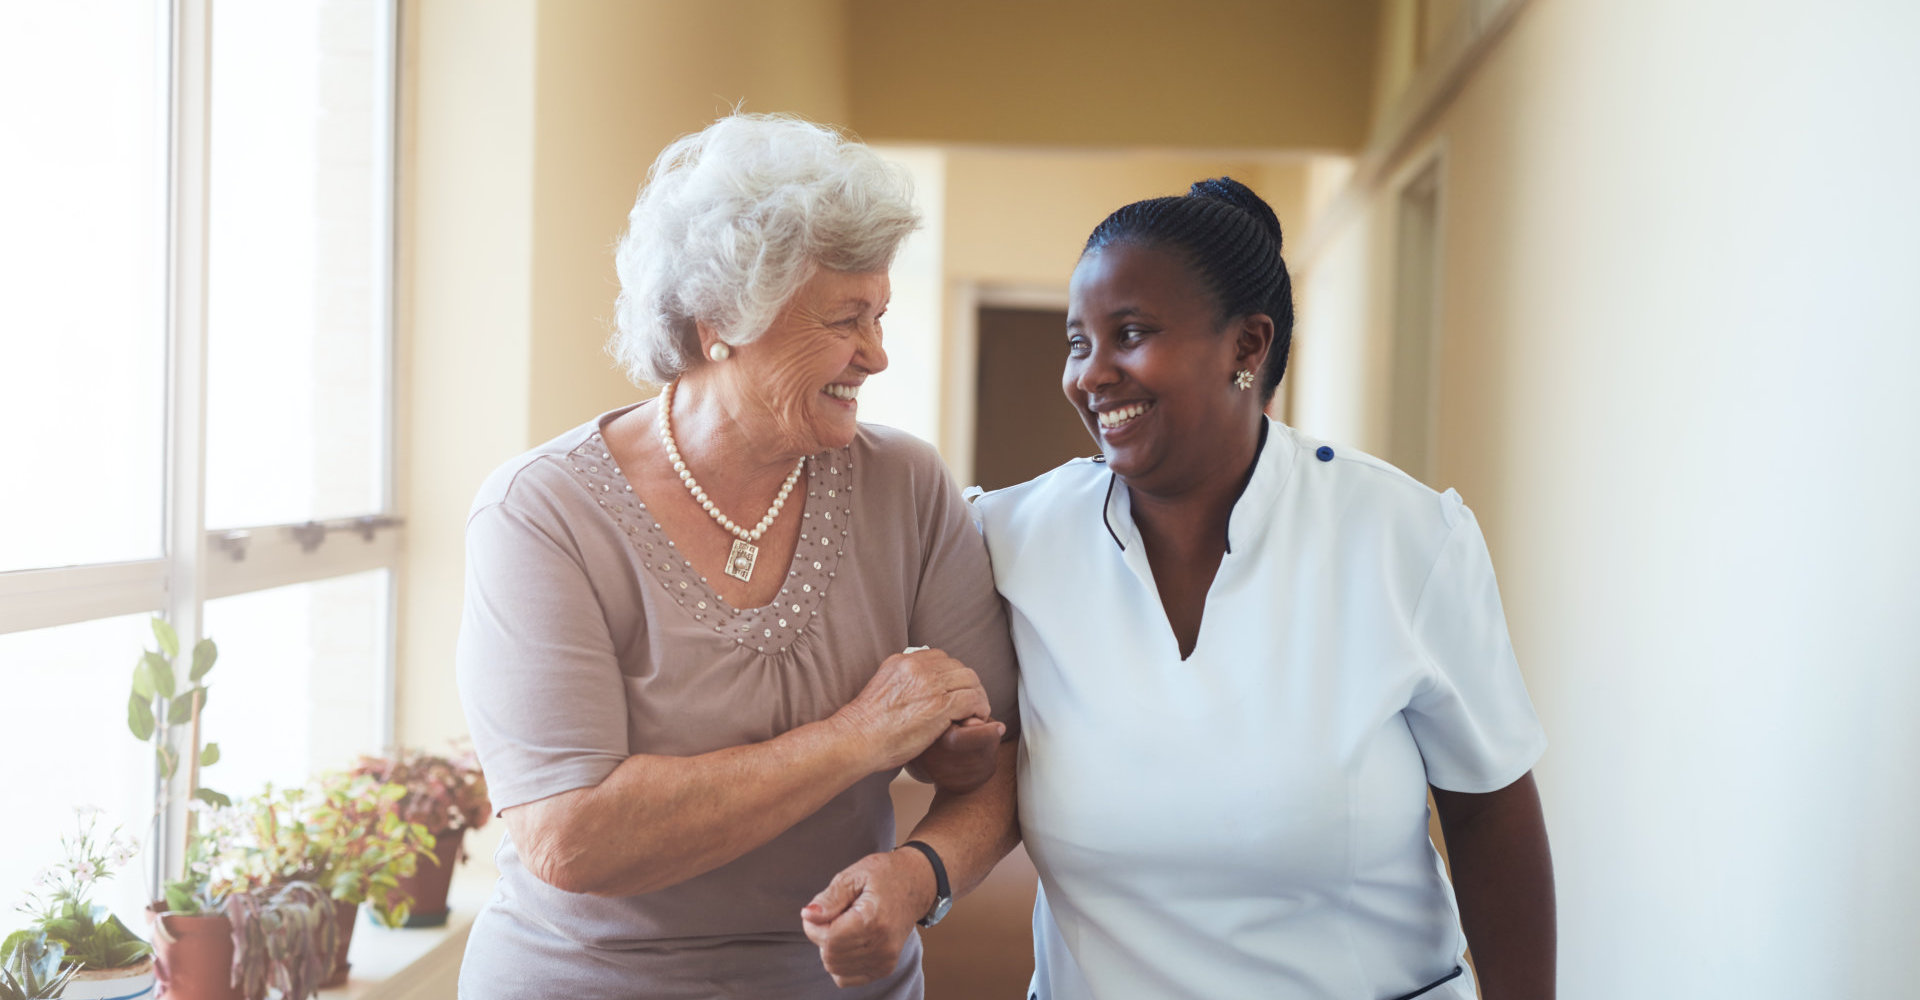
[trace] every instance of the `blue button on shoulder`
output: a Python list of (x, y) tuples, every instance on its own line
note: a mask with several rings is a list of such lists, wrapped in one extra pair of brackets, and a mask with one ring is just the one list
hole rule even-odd
[(1334, 451), (1330, 446), (1322, 445), (1316, 450), (1316, 457), (1323, 462), (1330, 462), (1334, 457)]

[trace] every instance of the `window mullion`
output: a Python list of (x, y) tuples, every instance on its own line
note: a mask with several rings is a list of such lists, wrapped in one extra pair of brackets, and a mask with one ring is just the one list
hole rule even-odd
[[(380, 56), (380, 96), (387, 114), (375, 148), (375, 202), (380, 215), (375, 231), (375, 306), (387, 349), (381, 400), (384, 410), (382, 510), (387, 514), (405, 517), (399, 503), (399, 463), (404, 451), (401, 441), (400, 356), (397, 328), (397, 269), (398, 253), (397, 196), (399, 188), (400, 99), (399, 84), (401, 19), (398, 0), (382, 0), (377, 22), (382, 33), (375, 50)], [(387, 593), (387, 638), (378, 706), (379, 736), (383, 748), (397, 745), (397, 714), (399, 601), (402, 585), (398, 545), (396, 541)]]
[[(186, 648), (201, 639), (205, 594), (206, 376), (209, 203), (210, 0), (172, 0), (170, 7), (168, 302), (166, 549), (169, 568), (167, 614)], [(186, 801), (167, 799), (156, 771), (156, 799), (166, 810), (151, 853), (154, 866), (151, 875), (155, 896), (168, 875), (179, 871), (185, 848)], [(181, 747), (183, 762), (199, 748)]]

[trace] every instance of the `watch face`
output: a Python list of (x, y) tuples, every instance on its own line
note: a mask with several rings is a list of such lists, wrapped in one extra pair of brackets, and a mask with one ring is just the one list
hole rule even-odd
[(946, 916), (953, 906), (953, 900), (949, 897), (943, 896), (938, 898), (931, 913), (920, 921), (921, 925), (925, 927), (930, 927), (936, 924)]

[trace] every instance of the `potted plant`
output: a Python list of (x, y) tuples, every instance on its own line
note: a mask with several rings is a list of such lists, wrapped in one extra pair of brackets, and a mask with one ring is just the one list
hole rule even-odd
[(174, 628), (157, 616), (150, 621), (158, 649), (145, 650), (135, 666), (128, 703), (128, 725), (134, 737), (152, 746), (163, 779), (153, 819), (154, 830), (167, 819), (180, 777), (180, 763), (188, 762), (183, 791), (190, 805), (187, 822), (187, 863), (180, 879), (163, 885), (157, 871), (150, 892), (155, 901), (148, 907), (156, 974), (163, 992), (178, 1000), (237, 1000), (230, 981), (234, 964), (232, 927), (208, 881), (206, 845), (193, 826), (201, 808), (231, 805), (229, 797), (200, 785), (200, 769), (217, 763), (221, 754), (217, 744), (200, 745), (200, 719), (209, 693), (206, 679), (217, 659), (217, 645), (209, 638), (193, 645), (182, 678), (180, 641)]
[(316, 777), (301, 820), (311, 841), (315, 863), (311, 879), (335, 899), (342, 925), (339, 958), (331, 984), (345, 981), (348, 969), (346, 958), (356, 908), (364, 902), (376, 920), (390, 927), (403, 926), (410, 915), (412, 902), (398, 880), (416, 874), (422, 858), (433, 858), (434, 838), (422, 824), (404, 821), (391, 807), (406, 796), (406, 786), (382, 781), (374, 777), (335, 771)]
[(346, 958), (357, 908), (364, 902), (379, 921), (394, 927), (406, 922), (412, 901), (399, 886), (399, 879), (415, 873), (421, 857), (431, 857), (433, 838), (421, 825), (404, 821), (388, 807), (406, 795), (405, 787), (364, 775), (330, 772), (318, 776), (308, 786), (267, 792), (241, 803), (237, 834), (222, 836), (219, 851), (223, 879), (220, 884), (228, 892), (262, 892), (299, 881), (314, 884), (333, 901), (339, 929), (336, 959), (327, 987), (344, 981), (350, 966)]
[(140, 852), (136, 843), (121, 836), (118, 827), (104, 834), (99, 830), (100, 809), (79, 808), (76, 833), (61, 838), (65, 853), (65, 861), (44, 868), (21, 911), (30, 917), (30, 927), (9, 936), (0, 949), (11, 956), (31, 939), (42, 939), (60, 948), (64, 966), (75, 973), (59, 995), (80, 1000), (107, 998), (143, 998), (153, 996), (155, 979), (148, 943), (135, 935), (105, 907), (91, 902), (92, 890)]
[[(333, 901), (314, 884), (299, 881), (253, 888), (213, 875), (213, 861), (196, 870), (206, 874), (169, 885), (172, 897), (163, 927), (203, 940), (204, 947), (180, 952), (191, 964), (176, 965), (164, 996), (171, 998), (217, 998), (221, 1000), (307, 1000), (317, 994), (330, 974), (338, 947), (339, 932)], [(220, 841), (223, 830), (203, 835), (202, 844)], [(215, 933), (225, 935), (223, 940), (210, 940)]]
[(234, 853), (231, 848), (244, 824), (244, 811), (231, 805), (213, 806), (200, 799), (189, 806), (200, 818), (187, 846), (183, 877), (164, 886), (164, 898), (149, 908), (157, 970), (164, 996), (181, 1000), (242, 1000), (238, 985), (242, 969), (236, 959), (234, 925), (226, 913), (227, 901), (234, 886), (230, 871), (215, 871)]
[(189, 854), (186, 878), (169, 885), (165, 928), (205, 938), (206, 952), (193, 952), (197, 965), (177, 967), (165, 996), (235, 1000), (262, 1000), (270, 994), (281, 1000), (303, 1000), (316, 994), (332, 973), (341, 938), (334, 901), (320, 887), (291, 875), (306, 863), (308, 839), (287, 803), (299, 801), (299, 792), (277, 794), (270, 787), (262, 794), (224, 808), (195, 804), (200, 818)]
[(463, 844), (465, 832), (483, 827), (492, 813), (485, 780), (473, 750), (459, 747), (446, 756), (402, 747), (383, 757), (362, 756), (350, 773), (405, 787), (406, 794), (384, 808), (408, 823), (420, 825), (433, 839), (432, 865), (421, 865), (413, 875), (399, 878), (399, 888), (413, 899), (410, 911), (403, 924), (407, 927), (432, 927), (445, 925), (449, 915), (447, 898), (454, 866), (465, 859)]
[(0, 949), (0, 1000), (49, 1000), (60, 997), (63, 990), (77, 970), (71, 967), (63, 969), (64, 949), (57, 943), (48, 941), (42, 933), (28, 932), (11, 936)]

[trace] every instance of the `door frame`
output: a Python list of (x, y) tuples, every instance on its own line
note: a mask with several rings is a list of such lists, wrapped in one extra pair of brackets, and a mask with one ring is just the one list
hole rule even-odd
[(1065, 311), (1070, 303), (1066, 286), (961, 280), (950, 283), (947, 298), (949, 306), (948, 333), (942, 359), (940, 440), (938, 444), (957, 482), (963, 486), (972, 485), (975, 479), (975, 423), (977, 412), (979, 335), (978, 312), (984, 308), (1002, 308)]

